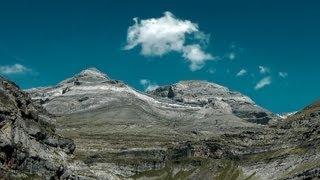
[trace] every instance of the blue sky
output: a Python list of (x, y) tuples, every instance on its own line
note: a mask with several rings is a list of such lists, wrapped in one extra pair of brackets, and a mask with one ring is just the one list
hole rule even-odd
[[(106, 73), (112, 78), (122, 80), (128, 84), (140, 90), (144, 90), (147, 86), (142, 85), (140, 81), (154, 86), (174, 83), (181, 80), (196, 79), (218, 83), (249, 96), (262, 106), (274, 112), (288, 112), (297, 110), (320, 98), (320, 56), (319, 52), (320, 28), (319, 20), (320, 12), (316, 10), (320, 4), (316, 1), (292, 1), (286, 0), (280, 1), (272, 0), (268, 1), (254, 0), (241, 1), (237, 0), (213, 1), (206, 0), (188, 1), (169, 0), (149, 1), (145, 0), (135, 1), (70, 0), (66, 1), (58, 0), (11, 0), (0, 2), (0, 72), (24, 88), (53, 85), (85, 68), (96, 67)], [(145, 30), (149, 27), (156, 28), (171, 27), (174, 33), (165, 34), (157, 33), (161, 40), (152, 38), (153, 34)], [(127, 41), (129, 27), (136, 32), (132, 41)], [(168, 20), (164, 14), (167, 11), (171, 13), (172, 22), (167, 24)], [(149, 26), (150, 18), (154, 18), (156, 26)], [(138, 21), (135, 27), (133, 17), (138, 17)], [(164, 50), (158, 50), (169, 44)], [(176, 32), (178, 27), (184, 27)], [(192, 69), (192, 63), (196, 63)], [(144, 46), (145, 52), (141, 51)]]

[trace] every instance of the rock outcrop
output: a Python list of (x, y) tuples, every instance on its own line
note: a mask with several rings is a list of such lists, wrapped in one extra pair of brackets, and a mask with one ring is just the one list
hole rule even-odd
[(27, 93), (23, 92), (12, 82), (0, 77), (0, 176), (6, 179), (27, 178), (34, 178), (67, 177), (71, 175), (67, 171), (66, 162), (68, 155), (73, 153), (75, 149), (75, 145), (72, 140), (56, 135), (54, 126), (52, 124), (52, 120), (44, 108), (33, 103)]
[(211, 107), (225, 113), (233, 114), (242, 119), (252, 122), (262, 124), (267, 124), (271, 119), (275, 117), (272, 113), (264, 109), (257, 105), (248, 97), (241, 94), (237, 92), (231, 91), (227, 88), (217, 84), (211, 83), (204, 81), (182, 81), (172, 85), (160, 87), (156, 89), (149, 92), (148, 93), (155, 96), (163, 97), (171, 99), (178, 102), (205, 107)]

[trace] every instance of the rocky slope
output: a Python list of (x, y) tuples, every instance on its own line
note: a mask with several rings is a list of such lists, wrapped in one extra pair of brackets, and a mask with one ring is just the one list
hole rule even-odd
[(41, 103), (44, 108), (57, 117), (56, 125), (58, 133), (74, 140), (77, 147), (74, 157), (68, 161), (68, 166), (71, 171), (87, 179), (93, 178), (112, 179), (255, 179), (299, 179), (319, 177), (320, 157), (318, 153), (320, 148), (319, 115), (319, 103), (316, 103), (285, 119), (279, 118), (268, 111), (258, 106), (249, 98), (219, 85), (202, 81), (183, 81), (172, 85), (161, 87), (146, 94), (137, 91), (121, 82), (112, 80), (96, 69), (87, 69), (53, 87), (33, 89), (28, 91), (34, 101)]
[(181, 81), (179, 83), (167, 86), (161, 87), (149, 92), (149, 94), (162, 97), (165, 97), (181, 103), (195, 105), (203, 107), (211, 107), (219, 110), (226, 114), (233, 114), (240, 118), (251, 122), (263, 124), (267, 124), (274, 116), (272, 113), (260, 107), (253, 102), (250, 98), (239, 93), (231, 91), (227, 88), (216, 84), (203, 81)]
[(40, 106), (34, 104), (26, 93), (21, 91), (15, 84), (1, 77), (0, 78), (0, 177), (5, 179), (30, 178), (71, 177), (69, 172), (67, 172), (66, 162), (69, 154), (72, 154), (75, 149), (75, 145), (72, 140), (63, 138), (55, 133), (55, 129), (52, 123), (53, 119), (51, 119), (47, 112)]
[(184, 142), (174, 147), (167, 156), (174, 165), (171, 164), (162, 169), (139, 173), (136, 177), (143, 178), (148, 178), (161, 177), (177, 179), (182, 177), (184, 179), (250, 179), (320, 179), (320, 157), (319, 153), (320, 147), (320, 103), (316, 102), (284, 120), (280, 119), (276, 123), (260, 128), (245, 130), (239, 133), (231, 134), (227, 132), (223, 135), (205, 140), (193, 141)]

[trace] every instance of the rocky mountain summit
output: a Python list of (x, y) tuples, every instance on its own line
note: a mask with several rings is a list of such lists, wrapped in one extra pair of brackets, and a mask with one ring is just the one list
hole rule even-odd
[(108, 88), (110, 84), (113, 84), (115, 88), (123, 85), (119, 82), (110, 80), (106, 75), (94, 68), (90, 68), (83, 71), (73, 77), (67, 79), (59, 83), (57, 86), (44, 88), (35, 88), (28, 91), (31, 94), (32, 98), (44, 106), (50, 113), (55, 114), (66, 114), (86, 110), (99, 106), (99, 105), (110, 98), (102, 96), (100, 92), (104, 92), (104, 88)]
[(261, 179), (310, 179), (320, 177), (320, 135), (319, 128), (320, 124), (319, 101), (286, 118), (281, 118), (257, 105), (248, 97), (219, 85), (203, 81), (182, 81), (175, 84), (161, 87), (146, 93), (142, 93), (119, 81), (110, 79), (107, 75), (94, 68), (90, 68), (52, 87), (36, 88), (27, 91), (30, 95), (38, 112), (48, 112), (56, 121), (49, 118), (44, 121), (54, 123), (57, 129), (55, 133), (62, 137), (66, 137), (74, 140), (76, 147), (73, 157), (64, 159), (66, 169), (77, 177), (88, 179), (220, 179), (224, 180)]
[(263, 124), (267, 124), (270, 119), (274, 118), (274, 115), (270, 112), (260, 107), (253, 102), (250, 98), (239, 93), (231, 91), (227, 88), (217, 84), (211, 83), (204, 81), (181, 81), (179, 83), (167, 86), (160, 87), (154, 90), (149, 92), (149, 94), (157, 96), (169, 98), (175, 101), (187, 104), (191, 104), (200, 106), (205, 107), (212, 107), (218, 109), (224, 113), (234, 114), (238, 117), (248, 121)]
[(64, 138), (56, 134), (54, 126), (52, 124), (53, 121), (44, 108), (33, 103), (27, 93), (23, 92), (13, 83), (1, 77), (0, 78), (0, 160), (0, 177), (7, 179), (13, 179), (20, 178), (22, 179), (31, 177), (36, 178), (54, 177), (58, 178), (63, 177), (70, 177), (70, 174), (66, 173), (66, 162), (69, 154), (73, 153), (75, 149), (75, 145), (72, 140)]

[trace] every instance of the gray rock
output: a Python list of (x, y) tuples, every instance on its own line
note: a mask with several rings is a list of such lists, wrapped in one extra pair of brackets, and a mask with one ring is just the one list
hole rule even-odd
[[(27, 93), (21, 91), (17, 85), (1, 77), (0, 78), (0, 118), (1, 116), (0, 125), (0, 173), (1, 177), (14, 178), (21, 178), (30, 176), (35, 177), (37, 176), (45, 178), (49, 178), (56, 175), (56, 171), (59, 167), (66, 166), (67, 155), (63, 151), (70, 153), (74, 151), (74, 145), (73, 141), (64, 139), (56, 134), (52, 131), (52, 126), (45, 126), (49, 123), (42, 120), (44, 116), (46, 116), (45, 110), (40, 108), (40, 109), (32, 102)], [(57, 147), (45, 142), (48, 138), (59, 141), (61, 145), (57, 149)]]
[(149, 92), (148, 93), (152, 95), (172, 99), (178, 102), (205, 107), (208, 106), (218, 110), (225, 113), (232, 113), (238, 117), (251, 122), (262, 124), (267, 124), (271, 119), (275, 117), (272, 113), (264, 109), (257, 105), (248, 97), (241, 94), (237, 92), (231, 91), (227, 88), (217, 84), (211, 83), (204, 81), (181, 81), (179, 83), (167, 86), (160, 87), (156, 89)]

